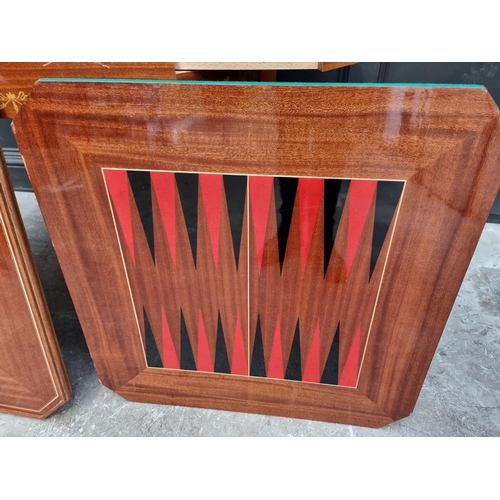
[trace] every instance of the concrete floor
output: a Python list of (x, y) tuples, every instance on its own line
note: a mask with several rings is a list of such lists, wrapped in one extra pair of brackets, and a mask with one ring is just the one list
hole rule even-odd
[(294, 419), (171, 406), (131, 403), (101, 385), (97, 377), (77, 318), (36, 201), (32, 193), (16, 193), (27, 229), (73, 390), (72, 399), (45, 421), (41, 421), (0, 413), (0, 436), (500, 436), (500, 224), (487, 224), (484, 231), (444, 332), (413, 414), (409, 417), (380, 429), (372, 429)]

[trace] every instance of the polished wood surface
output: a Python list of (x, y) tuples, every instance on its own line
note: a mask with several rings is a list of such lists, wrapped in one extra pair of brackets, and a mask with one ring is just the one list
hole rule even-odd
[[(436, 347), (498, 188), (500, 148), (499, 112), (484, 87), (276, 85), (256, 84), (130, 83), (40, 81), (14, 121), (15, 133), (102, 383), (132, 400), (257, 412), (379, 427), (412, 412)], [(281, 304), (294, 300), (306, 321), (305, 351), (313, 349), (316, 318), (323, 315), (333, 337), (337, 319), (345, 327), (344, 346), (352, 345), (360, 321), (358, 371), (352, 387), (259, 377), (148, 367), (144, 347), (145, 332), (138, 317), (138, 298), (152, 310), (153, 291), (168, 277), (159, 278), (156, 263), (130, 273), (136, 264), (126, 261), (126, 237), (105, 181), (105, 171), (225, 173), (250, 176), (352, 179), (346, 206), (354, 199), (352, 182), (379, 180), (404, 182), (404, 190), (371, 278), (366, 273), (366, 251), (349, 255), (349, 230), (339, 229), (331, 275), (315, 290), (307, 266), (321, 268), (322, 256), (313, 252), (309, 261), (302, 263), (300, 227), (292, 222), (289, 243), (297, 263), (282, 274), (283, 284), (277, 287), (276, 249), (268, 238), (262, 257), (268, 277), (250, 278), (250, 316), (255, 318), (254, 307), (268, 314), (268, 326), (288, 311)], [(309, 292), (299, 300), (279, 298), (294, 292), (298, 282), (295, 274), (302, 264)], [(203, 309), (214, 324), (209, 297), (191, 290), (194, 309)], [(207, 291), (216, 280), (208, 253), (204, 261)], [(149, 258), (145, 239), (134, 247), (141, 267)], [(366, 248), (372, 235), (369, 223), (359, 234), (359, 248)], [(257, 259), (250, 231), (249, 273), (255, 273)], [(374, 221), (376, 205), (366, 203), (366, 221)], [(154, 248), (167, 248), (168, 242), (158, 230)], [(131, 234), (141, 234), (138, 218), (131, 221)], [(350, 352), (340, 347), (340, 365), (345, 365)], [(265, 341), (265, 357), (271, 357), (272, 339)], [(208, 335), (208, 350), (213, 353), (214, 331)], [(189, 251), (187, 241), (178, 247), (186, 258)], [(151, 330), (159, 331), (160, 318), (155, 318)], [(276, 234), (271, 217), (267, 235)], [(320, 347), (321, 364), (326, 359), (325, 348)], [(289, 333), (294, 320), (285, 317)], [(282, 350), (289, 351), (290, 333)], [(230, 311), (225, 323), (234, 322)], [(256, 319), (250, 319), (250, 336)], [(210, 249), (208, 239), (200, 245)], [(350, 265), (348, 284), (343, 286)]]
[(227, 77), (234, 80), (234, 73), (240, 71), (249, 71), (260, 72), (258, 80), (267, 81), (276, 81), (276, 70), (305, 69), (318, 69), (322, 71), (329, 71), (356, 63), (330, 63), (326, 62), (316, 63), (260, 63), (256, 62), (252, 63), (237, 62), (213, 63), (166, 62), (162, 63), (118, 62), (59, 62), (33, 63), (25, 62), (23, 63), (0, 63), (0, 117), (13, 118), (28, 96), (35, 81), (41, 78), (94, 78), (162, 80), (168, 79), (189, 80), (223, 80)]
[[(255, 352), (256, 335), (260, 335), (267, 376), (356, 387), (360, 363), (360, 353), (364, 350), (394, 231), (402, 201), (403, 182), (379, 182), (372, 180), (339, 181), (334, 179), (279, 177), (277, 185), (267, 182), (269, 187), (266, 206), (279, 207), (277, 217), (271, 209), (258, 223), (256, 210), (250, 210), (251, 225), (260, 224), (265, 230), (264, 242), (259, 245), (257, 231), (251, 232), (249, 269), (251, 352)], [(266, 190), (266, 182), (250, 176), (250, 195), (252, 202)], [(286, 214), (290, 217), (289, 235), (283, 233)], [(385, 212), (385, 218), (380, 217), (381, 212)], [(373, 252), (374, 242), (378, 252)], [(394, 202), (387, 203), (390, 196)], [(324, 246), (330, 240), (330, 247)]]
[[(146, 317), (161, 360), (148, 359), (148, 366), (160, 366), (247, 374), (239, 365), (247, 365), (248, 281), (247, 225), (244, 178), (237, 177), (238, 188), (243, 183), (240, 224), (241, 233), (238, 243), (237, 258), (233, 248), (231, 221), (224, 191), (234, 178), (217, 175), (186, 175), (179, 177), (170, 172), (155, 172), (112, 170), (104, 169), (104, 176), (110, 197), (116, 230), (142, 336), (147, 346)], [(192, 360), (184, 360), (182, 343), (192, 351)], [(185, 219), (193, 220), (189, 213), (196, 219), (195, 224), (186, 224)], [(196, 235), (196, 247), (192, 246), (192, 235)], [(225, 366), (220, 368), (218, 361), (224, 361)], [(181, 338), (184, 329), (188, 338)], [(123, 194), (129, 201), (124, 203)]]
[(2, 62), (0, 66), (0, 117), (13, 118), (26, 99), (34, 83), (40, 78), (104, 78), (159, 79), (176, 79), (174, 66), (173, 62), (159, 63), (88, 62), (39, 62), (9, 63)]
[(70, 387), (40, 283), (32, 258), (29, 246), (2, 154), (0, 149), (0, 411), (40, 418), (46, 417), (68, 400), (71, 392)]
[(35, 63), (23, 62), (25, 63), (0, 63), (0, 118), (13, 118), (28, 96), (34, 83), (40, 78), (102, 78), (160, 80), (224, 80), (225, 76), (230, 75), (230, 79), (234, 79), (233, 73), (244, 70), (249, 71), (259, 72), (259, 77), (254, 79), (265, 81), (276, 81), (276, 69), (318, 69), (322, 71), (329, 71), (356, 63), (282, 63), (251, 63), (239, 62), (211, 63), (197, 63), (167, 62), (163, 63), (113, 62), (57, 62)]
[(149, 366), (267, 377), (356, 387), (361, 353), (364, 347), (399, 211), (404, 183), (400, 181), (348, 180), (331, 179), (184, 173), (139, 170), (103, 169), (116, 231)]

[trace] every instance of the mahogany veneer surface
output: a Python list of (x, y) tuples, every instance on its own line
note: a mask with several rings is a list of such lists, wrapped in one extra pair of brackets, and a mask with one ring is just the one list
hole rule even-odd
[(8, 63), (2, 62), (0, 66), (0, 117), (13, 118), (26, 99), (34, 83), (40, 78), (127, 78), (158, 79), (163, 80), (176, 78), (174, 64), (173, 62), (158, 63), (116, 62), (34, 62)]
[(409, 414), (413, 409), (438, 342), (498, 188), (500, 144), (497, 108), (483, 87), (367, 86), (116, 82), (40, 80), (14, 122), (15, 133), (102, 383), (128, 399), (281, 415), (379, 427)]
[(33, 261), (2, 153), (0, 148), (0, 411), (41, 418), (47, 416), (69, 399), (71, 390), (36, 270)]
[[(130, 62), (36, 62), (0, 63), (0, 117), (13, 118), (27, 97), (35, 81), (41, 78), (108, 78), (113, 79), (134, 78), (159, 80), (174, 79), (192, 79), (205, 80), (207, 75), (199, 72), (215, 71), (221, 73), (230, 70), (318, 69), (323, 72), (354, 64), (349, 62), (295, 63), (216, 63)], [(213, 73), (208, 73), (208, 79), (220, 80), (225, 78)], [(183, 70), (190, 70), (176, 73), (176, 69)]]

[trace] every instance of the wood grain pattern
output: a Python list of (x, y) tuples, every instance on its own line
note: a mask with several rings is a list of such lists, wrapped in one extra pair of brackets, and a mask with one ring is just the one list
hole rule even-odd
[[(254, 227), (250, 242), (250, 328), (253, 353), (257, 329), (262, 340), (264, 364), (268, 372), (276, 361), (279, 368), (271, 370), (277, 378), (284, 378), (356, 386), (360, 361), (359, 352), (364, 348), (382, 278), (390, 241), (396, 223), (403, 182), (384, 183), (380, 186), (374, 180), (351, 180), (344, 203), (339, 195), (340, 182), (314, 178), (278, 178), (277, 189), (271, 184), (265, 211), (261, 215), (255, 210), (251, 210), (251, 223)], [(250, 190), (251, 200), (266, 190), (266, 184), (254, 177), (250, 177)], [(284, 217), (287, 212), (291, 214), (289, 234), (279, 234), (278, 226), (284, 227)], [(328, 363), (335, 363), (337, 373), (334, 378), (324, 375)], [(376, 194), (379, 189), (382, 196), (394, 196), (392, 206), (383, 203)], [(372, 250), (377, 237), (374, 233), (374, 227), (380, 241), (380, 253), (375, 255)], [(325, 248), (326, 233), (335, 230), (335, 236), (330, 238), (331, 248)], [(290, 365), (293, 354), (299, 359), (300, 368), (294, 368)], [(330, 359), (332, 348), (337, 349), (335, 361)], [(384, 220), (375, 212), (385, 211)], [(337, 215), (332, 209), (342, 207)], [(259, 224), (263, 229), (259, 238)], [(264, 221), (256, 224), (257, 217)]]
[(0, 411), (44, 419), (69, 399), (71, 390), (36, 270), (32, 258), (27, 239), (2, 154), (0, 148)]
[(333, 179), (184, 173), (157, 171), (104, 169), (103, 173), (125, 268), (149, 366), (236, 374), (351, 386), (357, 385), (361, 352), (364, 348), (401, 200), (402, 182), (380, 182), (369, 180), (342, 181)]
[(87, 62), (50, 62), (44, 63), (38, 62), (10, 63), (2, 62), (0, 66), (0, 117), (13, 118), (29, 94), (34, 83), (40, 78), (96, 78), (169, 79), (176, 79), (174, 63), (170, 62), (162, 63)]
[(232, 75), (227, 71), (250, 70), (260, 70), (262, 81), (276, 81), (276, 69), (319, 69), (323, 71), (327, 71), (355, 63), (213, 63), (180, 63), (166, 62), (162, 63), (120, 62), (86, 62), (6, 63), (0, 63), (0, 117), (13, 118), (29, 94), (34, 83), (40, 78), (94, 78), (162, 80), (168, 79), (191, 80), (221, 80), (228, 75)]
[[(468, 87), (397, 86), (231, 85), (180, 83), (129, 83), (43, 81), (36, 84), (29, 100), (14, 121), (15, 133), (59, 259), (101, 381), (128, 399), (258, 412), (374, 426), (381, 426), (411, 413), (436, 347), (496, 193), (500, 155), (499, 111), (484, 88)], [(334, 249), (326, 283), (295, 299), (307, 326), (303, 341), (306, 351), (316, 353), (324, 364), (327, 354), (316, 334), (316, 318), (322, 315), (333, 338), (337, 321), (347, 326), (350, 347), (340, 349), (340, 365), (361, 367), (355, 387), (147, 367), (137, 309), (150, 299), (132, 299), (126, 272), (121, 253), (126, 246), (126, 233), (116, 237), (115, 214), (111, 208), (102, 169), (249, 175), (279, 177), (352, 179), (345, 205), (359, 215), (342, 219)], [(265, 286), (250, 279), (250, 335), (256, 321), (252, 303), (260, 300), (258, 309), (266, 312), (265, 362), (272, 358), (277, 313), (285, 317), (279, 325), (291, 333), (294, 322), (274, 297), (279, 271), (272, 239), (278, 227), (271, 216), (266, 229), (261, 267), (270, 273)], [(404, 181), (404, 195), (379, 252), (378, 265), (367, 271), (369, 251), (353, 252), (353, 247), (368, 248), (377, 207), (370, 180)], [(306, 242), (320, 239), (319, 225), (305, 231), (295, 224), (290, 229), (290, 248), (296, 262), (281, 277), (280, 293), (293, 297), (296, 272), (322, 268), (324, 256)], [(130, 283), (132, 290), (144, 289), (161, 267), (147, 253), (148, 243), (144, 238), (137, 248), (147, 266)], [(309, 201), (297, 212), (309, 221), (324, 211), (324, 201), (312, 185), (299, 198)], [(188, 286), (185, 291), (214, 322), (211, 306)], [(250, 274), (259, 266), (251, 230), (249, 246)], [(209, 219), (199, 212), (205, 240), (201, 245), (210, 249)], [(210, 282), (217, 280), (210, 268), (213, 256), (208, 252), (202, 259)], [(155, 247), (168, 248), (168, 234), (159, 232)], [(314, 381), (318, 374), (303, 360), (302, 370)], [(131, 221), (133, 234), (142, 234), (138, 217)], [(209, 352), (213, 351), (213, 332), (207, 335)], [(190, 259), (187, 240), (181, 258)], [(162, 319), (153, 313), (157, 331)], [(285, 358), (292, 335), (287, 333)], [(341, 293), (337, 282), (348, 282)], [(285, 368), (274, 363), (275, 374)], [(257, 216), (251, 211), (249, 224)]]
[[(228, 358), (225, 371), (235, 373), (235, 356), (243, 356), (242, 363), (247, 365), (247, 329), (248, 303), (247, 236), (245, 210), (245, 178), (239, 178), (243, 183), (240, 230), (237, 258), (233, 249), (233, 240), (226, 193), (232, 177), (212, 174), (179, 176), (171, 172), (155, 172), (112, 170), (103, 171), (112, 204), (116, 229), (142, 335), (146, 343), (145, 325), (141, 318), (145, 310), (162, 363), (154, 365), (169, 368), (185, 368), (182, 358), (182, 322), (185, 323), (189, 345), (194, 357), (192, 369), (212, 372), (221, 370), (218, 366), (218, 354)], [(187, 223), (186, 202), (196, 218), (196, 228)], [(185, 183), (191, 186), (190, 199), (181, 199)], [(195, 250), (190, 235), (194, 230), (197, 240)], [(235, 349), (235, 339), (241, 340), (241, 344)], [(220, 341), (225, 347), (217, 346)]]

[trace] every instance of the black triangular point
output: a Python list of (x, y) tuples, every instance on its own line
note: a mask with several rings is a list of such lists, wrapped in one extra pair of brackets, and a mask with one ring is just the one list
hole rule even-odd
[(326, 363), (320, 382), (325, 384), (338, 385), (338, 381), (339, 375), (338, 376), (339, 358), (339, 345), (340, 327), (340, 323), (337, 328), (336, 332), (331, 345), (329, 354)]
[(226, 200), (227, 205), (235, 257), (236, 265), (238, 267), (242, 233), (247, 184), (247, 176), (224, 175), (223, 177)]
[(163, 364), (160, 356), (156, 342), (154, 338), (150, 323), (145, 309), (143, 308), (144, 321), (145, 339), (145, 344), (147, 367), (154, 367), (163, 368)]
[(286, 177), (277, 177), (274, 179), (275, 203), (277, 222), (277, 229), (278, 245), (280, 265), (280, 271), (282, 271), (285, 257), (287, 243), (291, 225), (292, 217), (298, 185), (298, 178)]
[(348, 192), (350, 181), (343, 179), (325, 179), (324, 216), (324, 273), (326, 274), (338, 229)]
[(152, 202), (151, 184), (150, 171), (127, 171), (129, 182), (132, 190), (144, 231), (150, 250), (153, 260), (155, 259), (153, 223)]
[(404, 184), (402, 181), (378, 181), (377, 187), (374, 226), (370, 267), (370, 278), (371, 278), (380, 254), (383, 245), (385, 240), (397, 206), (401, 196)]
[(216, 345), (215, 362), (214, 367), (214, 371), (220, 373), (230, 373), (230, 368), (226, 344), (223, 331), (221, 319), (219, 313), (218, 323)]
[(187, 370), (197, 370), (192, 348), (187, 329), (183, 314), (181, 309), (181, 351), (180, 368)]
[(292, 344), (285, 375), (285, 379), (294, 380), (300, 381), (302, 379), (301, 362), (300, 337), (299, 319), (297, 323), (293, 341)]
[(175, 173), (177, 187), (182, 207), (186, 226), (190, 242), (194, 262), (196, 266), (197, 240), (198, 205), (198, 174), (188, 173)]
[(259, 317), (257, 321), (256, 333), (253, 350), (250, 369), (250, 376), (266, 377), (266, 372), (264, 356), (262, 336), (260, 321)]

